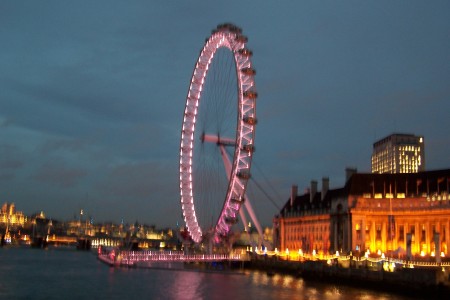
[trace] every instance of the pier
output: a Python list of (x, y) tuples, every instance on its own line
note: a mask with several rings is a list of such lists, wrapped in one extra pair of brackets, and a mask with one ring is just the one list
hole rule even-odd
[(211, 263), (216, 262), (246, 262), (250, 261), (250, 256), (247, 254), (186, 254), (180, 251), (137, 251), (121, 250), (117, 248), (110, 249), (99, 247), (98, 252), (98, 259), (111, 266), (118, 267), (134, 267), (136, 266), (149, 267), (157, 265), (160, 266), (167, 266), (173, 263), (202, 263), (207, 262)]

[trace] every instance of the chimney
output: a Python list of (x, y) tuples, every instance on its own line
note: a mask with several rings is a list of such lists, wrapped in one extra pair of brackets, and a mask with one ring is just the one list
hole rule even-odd
[(317, 191), (317, 181), (313, 180), (311, 181), (310, 196), (310, 201), (312, 204), (315, 195)]
[(346, 182), (348, 181), (353, 174), (357, 173), (357, 169), (355, 168), (351, 168), (347, 167), (345, 171), (346, 171)]
[(291, 190), (290, 202), (290, 206), (293, 207), (294, 202), (296, 197), (297, 197), (298, 190), (298, 186), (296, 185), (292, 185)]
[(323, 201), (329, 189), (329, 178), (327, 177), (323, 177), (322, 180), (322, 185), (321, 200)]

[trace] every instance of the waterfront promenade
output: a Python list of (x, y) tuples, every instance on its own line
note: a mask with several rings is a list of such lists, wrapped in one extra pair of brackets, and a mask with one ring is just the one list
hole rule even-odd
[(427, 261), (405, 261), (397, 259), (348, 256), (341, 256), (331, 255), (324, 257), (309, 255), (303, 255), (292, 260), (286, 255), (281, 256), (264, 254), (263, 252), (253, 253), (250, 263), (246, 265), (248, 269), (263, 270), (272, 274), (276, 273), (293, 275), (308, 280), (362, 287), (424, 298), (430, 298), (430, 296), (441, 296), (450, 297), (450, 262), (443, 262), (439, 263)]

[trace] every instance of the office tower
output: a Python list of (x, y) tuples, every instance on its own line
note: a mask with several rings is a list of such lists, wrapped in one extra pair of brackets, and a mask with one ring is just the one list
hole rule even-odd
[(415, 173), (425, 171), (424, 137), (420, 136), (416, 136), (411, 134), (397, 134), (392, 134), (378, 141), (373, 144), (372, 165), (372, 173)]

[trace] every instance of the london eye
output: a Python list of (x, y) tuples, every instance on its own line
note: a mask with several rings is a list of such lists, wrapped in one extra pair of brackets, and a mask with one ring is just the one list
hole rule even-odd
[(256, 101), (257, 95), (254, 78), (256, 73), (251, 60), (253, 52), (246, 47), (247, 39), (240, 28), (232, 24), (220, 24), (206, 40), (195, 65), (187, 94), (181, 133), (179, 170), (180, 174), (180, 196), (184, 220), (191, 239), (197, 244), (209, 238), (218, 243), (228, 236), (233, 225), (239, 221), (238, 215), (244, 217), (240, 209), (247, 204), (245, 194), (250, 172), (254, 146), (256, 119)]

